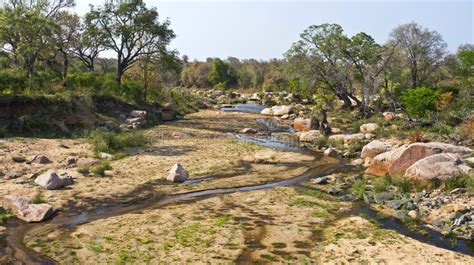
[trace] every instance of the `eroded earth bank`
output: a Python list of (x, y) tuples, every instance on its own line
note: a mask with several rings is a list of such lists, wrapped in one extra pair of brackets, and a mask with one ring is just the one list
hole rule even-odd
[[(312, 179), (338, 172), (348, 172), (353, 168), (344, 161), (297, 148), (289, 142), (285, 144), (268, 142), (261, 144), (242, 141), (242, 137), (236, 137), (243, 128), (253, 128), (263, 136), (269, 133), (268, 123), (262, 122), (260, 115), (204, 110), (187, 116), (182, 120), (145, 130), (152, 142), (144, 148), (127, 149), (128, 156), (110, 161), (111, 168), (104, 177), (84, 176), (75, 168), (68, 168), (68, 158), (95, 159), (91, 146), (84, 140), (36, 139), (15, 138), (1, 141), (2, 167), (27, 174), (13, 180), (0, 179), (0, 198), (10, 193), (33, 199), (41, 191), (41, 199), (61, 210), (47, 222), (28, 224), (11, 217), (0, 228), (0, 263), (11, 264), (55, 263), (60, 264), (137, 264), (178, 263), (318, 263), (463, 264), (474, 264), (472, 249), (458, 251), (439, 243), (424, 232), (404, 232), (402, 224), (389, 225), (387, 221), (351, 197), (329, 195), (331, 186), (316, 185)], [(29, 173), (42, 172), (53, 169), (59, 174), (66, 173), (74, 178), (74, 184), (59, 190), (44, 190), (34, 184)], [(179, 162), (189, 173), (189, 180), (179, 184), (164, 181), (171, 167)], [(12, 157), (27, 157), (41, 154), (47, 156), (51, 164), (13, 162)], [(353, 176), (347, 173), (345, 181), (350, 182)], [(287, 125), (283, 124), (279, 128), (284, 132)]]

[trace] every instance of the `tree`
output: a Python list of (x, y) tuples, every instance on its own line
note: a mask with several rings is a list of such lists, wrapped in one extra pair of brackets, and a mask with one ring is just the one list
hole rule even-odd
[(0, 14), (0, 37), (4, 49), (12, 53), (14, 65), (22, 64), (28, 75), (30, 90), (33, 86), (33, 79), (35, 71), (36, 63), (42, 58), (54, 56), (53, 48), (57, 46), (53, 35), (56, 25), (52, 19), (42, 16), (40, 9), (29, 9), (22, 6), (13, 8), (6, 5)]
[(410, 70), (411, 80), (411, 88), (416, 88), (424, 83), (437, 68), (442, 64), (445, 53), (446, 45), (441, 36), (438, 32), (429, 30), (413, 22), (412, 23), (401, 25), (394, 29), (391, 34), (390, 42), (399, 44), (400, 52), (404, 59), (405, 63)]
[(329, 91), (335, 95), (344, 102), (343, 108), (351, 108), (353, 100), (359, 106), (361, 101), (354, 95), (353, 81), (351, 78), (351, 70), (349, 66), (350, 63), (345, 56), (344, 51), (341, 47), (345, 47), (348, 41), (347, 37), (343, 35), (343, 31), (340, 25), (334, 24), (324, 24), (320, 25), (312, 25), (301, 34), (298, 42), (294, 43), (292, 47), (286, 54), (289, 64), (289, 70), (293, 79), (299, 80), (301, 86), (314, 91), (321, 89)]
[(80, 18), (76, 14), (72, 14), (66, 11), (62, 11), (56, 14), (56, 21), (58, 24), (55, 31), (55, 35), (57, 46), (62, 58), (62, 73), (63, 85), (66, 86), (66, 82), (69, 66), (69, 58), (70, 54), (73, 49), (76, 38), (80, 24)]
[(215, 58), (213, 62), (211, 68), (209, 72), (208, 77), (209, 82), (213, 85), (223, 84), (226, 87), (230, 86), (235, 85), (237, 81), (236, 76), (234, 72), (229, 63), (225, 62), (219, 58)]
[(103, 7), (96, 9), (92, 6), (90, 11), (86, 16), (86, 25), (93, 25), (98, 28), (92, 32), (102, 36), (105, 41), (105, 47), (111, 49), (117, 53), (117, 66), (116, 81), (121, 84), (123, 74), (135, 63), (138, 57), (156, 54), (166, 52), (166, 47), (175, 36), (174, 32), (169, 27), (170, 21), (166, 20), (162, 23), (158, 21), (159, 15), (155, 8), (148, 9), (143, 0), (132, 0), (116, 3), (112, 1), (105, 3)]

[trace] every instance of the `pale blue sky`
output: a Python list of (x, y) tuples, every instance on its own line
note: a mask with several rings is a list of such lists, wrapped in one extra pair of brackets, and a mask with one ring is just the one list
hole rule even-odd
[[(161, 19), (169, 17), (172, 28), (178, 36), (172, 43), (171, 47), (177, 49), (181, 55), (187, 54), (190, 59), (203, 60), (208, 57), (218, 57), (225, 58), (229, 56), (260, 59), (282, 58), (283, 54), (298, 38), (300, 33), (311, 24), (336, 23), (341, 25), (347, 34), (352, 35), (362, 30), (374, 37), (377, 42), (382, 43), (386, 41), (391, 30), (398, 25), (414, 21), (424, 26), (441, 33), (450, 51), (455, 51), (460, 44), (474, 43), (473, 17), (474, 9), (473, 1), (408, 1), (404, 0), (396, 1), (293, 1), (237, 1), (223, 0), (219, 1), (145, 0), (148, 6), (157, 6)], [(89, 4), (100, 5), (102, 0), (77, 0), (76, 11), (80, 14), (87, 12)]]

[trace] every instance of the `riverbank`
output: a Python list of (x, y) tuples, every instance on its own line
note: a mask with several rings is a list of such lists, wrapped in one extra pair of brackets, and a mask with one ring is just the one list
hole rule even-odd
[[(183, 120), (149, 129), (144, 133), (152, 138), (151, 144), (143, 148), (127, 150), (129, 156), (111, 162), (113, 174), (107, 177), (76, 176), (75, 184), (66, 189), (43, 192), (44, 200), (63, 210), (51, 222), (34, 225), (25, 231), (26, 235), (24, 242), (29, 248), (62, 264), (91, 262), (96, 263), (217, 262), (311, 262), (336, 263), (340, 261), (380, 263), (395, 263), (400, 260), (406, 263), (429, 261), (432, 263), (469, 263), (474, 260), (470, 255), (458, 253), (401, 235), (394, 230), (385, 228), (371, 218), (354, 209), (354, 204), (317, 190), (318, 186), (304, 182), (310, 178), (329, 173), (324, 170), (338, 165), (338, 160), (304, 151), (280, 150), (239, 141), (230, 134), (239, 134), (243, 128), (254, 128), (262, 132), (267, 130), (265, 124), (255, 120), (261, 115), (232, 113), (205, 110), (188, 116)], [(64, 166), (60, 158), (78, 154), (84, 158), (93, 157), (88, 144), (80, 140), (44, 140), (16, 139), (3, 143), (7, 150), (34, 154), (41, 151), (53, 161), (48, 167), (60, 171)], [(159, 205), (163, 195), (201, 190), (271, 183), (306, 174), (310, 168), (314, 169), (295, 186), (244, 192), (238, 190), (231, 194), (194, 197), (168, 205)], [(2, 180), (2, 195), (14, 192), (29, 196), (41, 190), (28, 182)], [(171, 166), (179, 161), (189, 172), (191, 181), (181, 184), (171, 184), (163, 180)], [(67, 217), (72, 213), (79, 214), (72, 218)], [(128, 207), (138, 207), (128, 212)], [(10, 239), (21, 240), (13, 235)], [(5, 233), (15, 231), (13, 227)], [(89, 214), (81, 215), (85, 210)]]

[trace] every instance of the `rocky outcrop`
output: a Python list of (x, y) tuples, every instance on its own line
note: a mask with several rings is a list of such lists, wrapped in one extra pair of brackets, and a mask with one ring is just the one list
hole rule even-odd
[(337, 149), (333, 148), (329, 148), (324, 151), (324, 155), (329, 157), (338, 158), (342, 155), (341, 154)]
[(299, 141), (302, 142), (313, 142), (318, 139), (323, 138), (324, 138), (320, 131), (316, 130), (311, 130), (309, 131), (297, 133), (299, 134)]
[(189, 176), (188, 172), (185, 169), (181, 164), (177, 163), (171, 169), (166, 179), (169, 181), (174, 182), (183, 182), (187, 180)]
[(470, 148), (435, 142), (430, 143), (416, 143), (401, 147), (378, 155), (374, 157), (373, 161), (366, 171), (366, 173), (371, 175), (382, 176), (388, 173), (392, 175), (404, 175), (407, 168), (408, 168), (419, 160), (432, 155), (445, 152), (448, 153), (464, 154), (472, 152)]
[(364, 124), (360, 126), (360, 132), (363, 133), (370, 133), (375, 132), (378, 128), (379, 130), (379, 125), (375, 123), (367, 123), (369, 124)]
[(282, 105), (278, 106), (274, 106), (270, 108), (266, 108), (261, 111), (261, 114), (266, 115), (281, 116), (285, 115), (290, 114), (292, 107), (287, 105)]
[(72, 178), (73, 177), (66, 176), (68, 177), (59, 177), (55, 172), (49, 171), (39, 176), (35, 179), (35, 183), (41, 187), (48, 190), (53, 190), (68, 186), (73, 184), (74, 182)]
[(407, 169), (404, 176), (414, 179), (428, 180), (433, 179), (437, 179), (444, 180), (461, 175), (463, 173), (468, 173), (470, 168), (464, 165), (461, 161), (459, 155), (454, 154), (450, 153), (442, 153), (426, 157), (416, 162)]
[(34, 164), (32, 163), (39, 164), (49, 164), (53, 162), (45, 155), (41, 154), (40, 155), (32, 156), (28, 159), (27, 163), (30, 164)]
[(311, 119), (297, 118), (293, 121), (293, 128), (297, 131), (307, 131), (311, 130)]
[(44, 204), (31, 204), (29, 200), (25, 198), (19, 196), (13, 195), (6, 195), (2, 200), (2, 206), (6, 209), (12, 212), (20, 219), (27, 222), (40, 222), (45, 220), (54, 214), (55, 210), (51, 205), (43, 203)]
[(331, 142), (350, 143), (363, 141), (366, 139), (365, 134), (361, 133), (356, 133), (358, 134), (342, 134), (332, 135), (327, 139)]
[(367, 165), (371, 162), (374, 157), (382, 153), (389, 151), (392, 147), (392, 145), (388, 143), (377, 140), (374, 140), (368, 144), (363, 147), (361, 154), (361, 159), (362, 157), (365, 161)]

